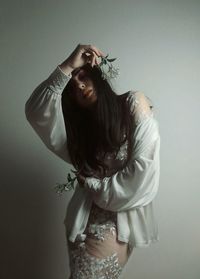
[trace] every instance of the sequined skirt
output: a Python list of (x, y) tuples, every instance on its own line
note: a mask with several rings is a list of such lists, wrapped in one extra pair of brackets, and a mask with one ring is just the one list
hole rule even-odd
[(83, 234), (78, 235), (74, 243), (68, 241), (69, 262), (71, 274), (69, 279), (119, 279), (122, 271), (128, 259), (128, 244), (118, 240), (117, 237), (116, 213), (104, 210), (93, 204), (87, 226)]

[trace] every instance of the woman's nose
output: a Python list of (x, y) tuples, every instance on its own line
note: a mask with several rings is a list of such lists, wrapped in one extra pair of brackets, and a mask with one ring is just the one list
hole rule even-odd
[(78, 86), (78, 88), (82, 90), (83, 89), (85, 89), (85, 84), (83, 83), (79, 83)]
[(78, 85), (80, 89), (81, 89), (85, 88), (85, 84), (81, 82), (82, 83), (78, 83), (80, 84)]

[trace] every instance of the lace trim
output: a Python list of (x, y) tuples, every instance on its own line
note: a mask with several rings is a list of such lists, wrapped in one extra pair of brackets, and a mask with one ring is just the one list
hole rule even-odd
[[(86, 238), (91, 239), (96, 239), (95, 243), (99, 247), (104, 240), (111, 238), (115, 238), (117, 233), (116, 224), (116, 213), (99, 208), (97, 205), (93, 204), (90, 213), (90, 215), (87, 226), (83, 234), (78, 234), (75, 243), (70, 244), (69, 255), (70, 261), (71, 279), (89, 279), (87, 278), (96, 279), (118, 279), (121, 273), (123, 268), (120, 264), (117, 252), (113, 251), (110, 251), (111, 255), (107, 256), (103, 258), (96, 257), (88, 252), (88, 247), (85, 241)], [(101, 249), (105, 249), (102, 245)]]
[[(130, 92), (127, 99), (130, 103), (130, 107), (131, 113), (134, 117), (136, 125), (138, 125), (146, 119), (154, 116), (153, 106), (149, 98), (139, 91), (135, 92), (134, 91), (130, 91)], [(149, 105), (148, 107), (146, 101), (147, 101)]]
[(83, 245), (78, 247), (78, 249), (70, 251), (70, 264), (71, 274), (70, 279), (89, 279), (87, 278), (94, 279), (118, 279), (122, 271), (122, 268), (119, 263), (117, 254), (116, 252), (111, 255), (104, 258), (103, 259), (97, 258), (89, 254), (86, 249), (85, 245)]

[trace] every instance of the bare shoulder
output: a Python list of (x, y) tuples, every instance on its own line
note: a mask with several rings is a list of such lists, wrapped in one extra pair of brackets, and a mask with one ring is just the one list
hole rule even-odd
[(152, 116), (153, 112), (153, 106), (151, 100), (141, 91), (130, 91), (128, 98), (128, 100), (130, 103), (130, 107), (131, 113), (134, 117), (137, 123), (141, 122), (142, 120), (148, 118), (146, 117)]
[(148, 111), (146, 112), (150, 112), (151, 111), (149, 99), (147, 97), (144, 93), (145, 92), (139, 91), (138, 91), (135, 93), (136, 97), (136, 103), (144, 109), (142, 110)]

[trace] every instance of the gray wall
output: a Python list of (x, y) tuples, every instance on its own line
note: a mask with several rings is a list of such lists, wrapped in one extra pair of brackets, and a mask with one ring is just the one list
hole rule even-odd
[(200, 96), (199, 70), (200, 66), (200, 4), (199, 0), (133, 1), (96, 1), (37, 1), (26, 0), (1, 3), (0, 35), (1, 87), (1, 199), (0, 203), (1, 221), (0, 237), (1, 243), (1, 278), (58, 279), (69, 278), (68, 262), (63, 221), (70, 194), (58, 198), (52, 189), (56, 182), (64, 182), (70, 166), (47, 150), (25, 119), (24, 108), (25, 103), (35, 87), (53, 71), (57, 65), (65, 59), (78, 44), (93, 44), (112, 57), (117, 57), (116, 63), (120, 69), (121, 75), (114, 84), (116, 91), (120, 94), (132, 89), (142, 91), (153, 100), (157, 117), (160, 124), (161, 142), (161, 168), (160, 189), (155, 201), (160, 237), (160, 242), (145, 249), (135, 249), (134, 260), (128, 264), (123, 278), (152, 279), (166, 279), (170, 278), (193, 279), (199, 278), (200, 272), (199, 260), (200, 256), (199, 242), (200, 232), (199, 215), (200, 211), (199, 194), (199, 175), (200, 171), (199, 156), (200, 133), (198, 127)]

